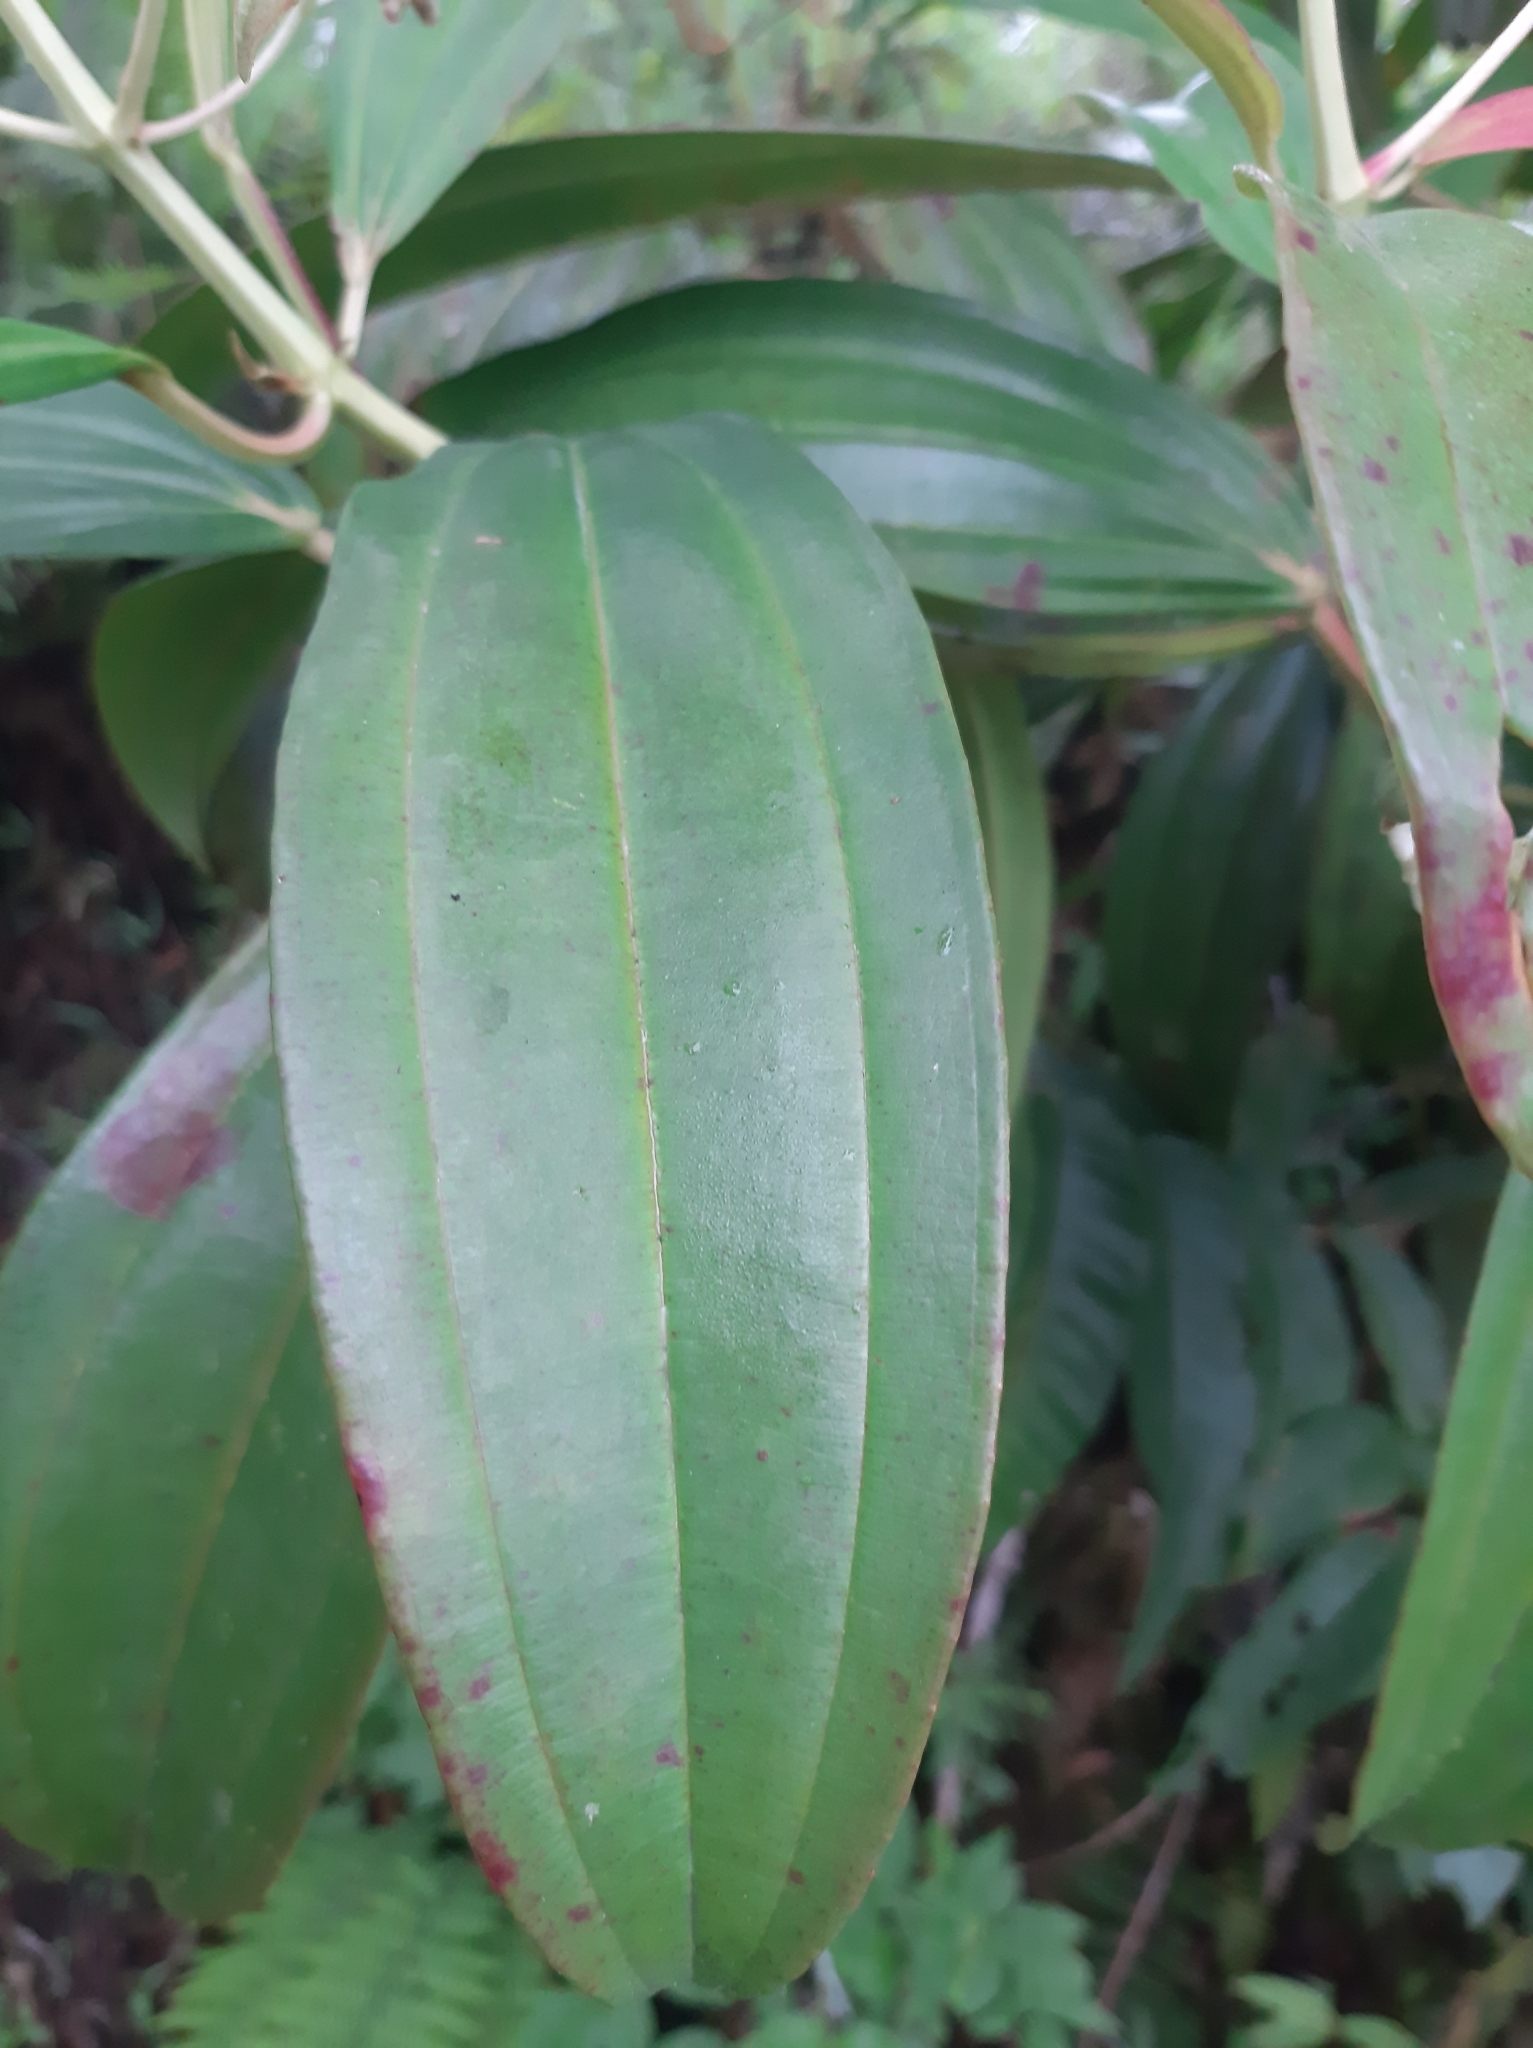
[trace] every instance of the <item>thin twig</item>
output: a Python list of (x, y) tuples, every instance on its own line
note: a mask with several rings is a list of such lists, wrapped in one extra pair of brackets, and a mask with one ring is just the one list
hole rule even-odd
[(234, 107), (266, 77), (291, 44), (304, 19), (304, 11), (300, 8), (289, 14), (261, 51), (247, 79), (236, 78), (201, 104), (180, 115), (144, 124), (138, 132), (138, 139), (147, 145), (154, 146), (192, 133)]
[(328, 392), (312, 393), (299, 417), (289, 428), (267, 434), (232, 422), (179, 384), (165, 369), (153, 367), (126, 371), (121, 379), (213, 448), (236, 459), (284, 465), (300, 462), (314, 453), (327, 434), (333, 417), (333, 402)]
[(1088, 1837), (1042, 1856), (1026, 1860), (1025, 1867), (1029, 1880), (1055, 1874), (1079, 1862), (1118, 1846), (1139, 1834), (1164, 1807), (1164, 1795), (1151, 1793)]
[(1201, 1777), (1197, 1786), (1179, 1796), (1149, 1872), (1101, 1983), (1097, 2000), (1106, 2011), (1113, 2012), (1163, 1910), (1178, 1867), (1190, 1843), (1202, 1803), (1203, 1783)]
[(1533, 0), (1528, 0), (1508, 25), (1464, 72), (1410, 128), (1370, 159), (1366, 172), (1370, 189), (1377, 194), (1463, 106), (1467, 104), (1533, 30)]
[(73, 150), (85, 150), (90, 146), (68, 125), (32, 116), (0, 106), (0, 134), (19, 140), (42, 143)]
[(114, 133), (123, 141), (132, 138), (142, 125), (148, 93), (157, 63), (168, 10), (168, 0), (140, 0), (130, 51), (119, 81), (113, 123)]

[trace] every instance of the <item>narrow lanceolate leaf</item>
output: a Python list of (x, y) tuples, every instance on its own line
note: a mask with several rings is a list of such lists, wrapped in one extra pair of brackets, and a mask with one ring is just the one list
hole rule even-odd
[(581, 20), (580, 0), (443, 0), (430, 23), (412, 11), (391, 20), (377, 0), (338, 0), (332, 12), (336, 40), (326, 68), (331, 174), (331, 218), (336, 230), (343, 277), (368, 281), (382, 253), (399, 242), (494, 136), (513, 104), (532, 87)]
[(1058, 673), (1062, 637), (1135, 620), (1142, 640), (1165, 636), (1169, 661), (1185, 659), (1177, 634), (1186, 620), (1254, 622), (1260, 638), (1293, 621), (1296, 572), (1317, 544), (1305, 510), (1253, 441), (1188, 398), (1127, 365), (1071, 354), (941, 298), (895, 286), (804, 280), (695, 286), (629, 306), (577, 334), (490, 360), (426, 393), (419, 409), (450, 434), (510, 433), (534, 426), (574, 431), (676, 417), (711, 407), (752, 413), (793, 436), (885, 538), (935, 621), (957, 630), (994, 632)]
[(1284, 123), (1284, 97), (1246, 26), (1218, 0), (1145, 0), (1150, 9), (1199, 60), (1212, 75), (1239, 118), (1259, 165), (1270, 172), (1277, 169), (1277, 147)]
[(270, 1039), (264, 934), (257, 935), (216, 978), (88, 1132), (32, 1212), (0, 1276), (0, 1825), (64, 1863), (149, 1874), (175, 1911), (207, 1921), (258, 1902), (336, 1764), (382, 1643), (383, 1612), (326, 1385), (290, 1181)]
[(409, 478), (355, 496), (283, 738), (275, 863), (279, 1038), (290, 1124), (333, 1372), (394, 1620), (453, 1795), (487, 1875), (564, 1970), (607, 1996), (644, 1984), (761, 1990), (804, 1968), (859, 1894), (906, 1796), (957, 1627), (983, 1517), (996, 1400), (1005, 1220), (1005, 1102), (995, 946), (967, 768), (929, 642), (895, 568), (840, 498), (794, 451), (745, 421), (700, 420), (669, 429), (447, 450)]
[(1033, 749), (1022, 691), (1013, 683), (993, 684), (950, 676), (947, 688), (969, 765), (982, 834), (999, 947), (1011, 1106), (1015, 1109), (1026, 1085), (1028, 1061), (1049, 959), (1053, 894), (1053, 858), (1045, 792)]
[(1418, 1436), (1435, 1437), (1447, 1400), (1450, 1362), (1443, 1312), (1423, 1279), (1402, 1253), (1373, 1230), (1359, 1228), (1336, 1231), (1335, 1240), (1348, 1265), (1367, 1333), (1388, 1375), (1396, 1411), (1406, 1428)]
[(287, 554), (238, 558), (134, 581), (116, 595), (106, 609), (93, 651), (92, 676), (96, 702), (108, 741), (141, 803), (182, 850), (205, 866), (209, 861), (206, 833), (208, 804), (262, 694), (290, 677), (323, 588), (323, 570), (303, 556)]
[(0, 410), (0, 558), (170, 557), (262, 552), (300, 546), (320, 526), (320, 508), (305, 484), (290, 471), (242, 465), (211, 450), (137, 393), (114, 385), (103, 386)]
[(1522, 399), (1533, 356), (1533, 296), (1525, 238), (1507, 222), (1416, 213), (1348, 218), (1274, 187), (1293, 403), (1372, 689), (1389, 733), (1410, 806), (1431, 978), (1468, 1085), (1486, 1119), (1522, 1166), (1533, 1166), (1533, 1009), (1518, 913), (1520, 859), (1499, 790), (1503, 724), (1533, 737), (1533, 523), (1525, 487), (1530, 450)]
[(136, 350), (113, 346), (76, 332), (22, 320), (0, 318), (0, 406), (35, 400), (113, 380), (125, 370), (155, 367), (151, 358)]
[(1159, 1135), (1142, 1143), (1152, 1247), (1152, 1274), (1140, 1312), (1129, 1381), (1134, 1435), (1154, 1486), (1159, 1519), (1151, 1561), (1126, 1655), (1125, 1681), (1141, 1673), (1161, 1648), (1190, 1595), (1221, 1582), (1226, 1575), (1229, 1526), (1257, 1429), (1257, 1399), (1240, 1309), (1245, 1260), (1238, 1233), (1235, 1191), (1231, 1176), (1217, 1156), (1181, 1138)]
[(1526, 1717), (1533, 1692), (1533, 1527), (1527, 1512), (1527, 1475), (1533, 1448), (1533, 1301), (1526, 1281), (1533, 1250), (1533, 1184), (1515, 1171), (1508, 1177), (1491, 1236), (1457, 1372), (1419, 1558), (1412, 1574), (1353, 1811), (1358, 1830), (1384, 1824), (1394, 1837), (1447, 1849), (1533, 1830), (1533, 1785), (1527, 1769)]
[(1032, 1518), (1058, 1479), (1099, 1428), (1128, 1364), (1150, 1262), (1137, 1140), (1086, 1081), (1064, 1070), (1051, 1073), (1047, 1091), (1034, 1095), (1013, 1122), (1013, 1265), (1009, 1279), (1004, 1378), (988, 1540)]
[(1178, 732), (1150, 766), (1133, 798), (1118, 842), (1109, 886), (1105, 929), (1109, 1004), (1117, 1042), (1136, 1081), (1166, 1114), (1192, 1133), (1223, 1142), (1245, 1052), (1261, 1023), (1272, 975), (1280, 970), (1299, 930), (1307, 870), (1309, 828), (1330, 742), (1329, 688), (1323, 663), (1313, 648), (1301, 645), (1230, 667), (1210, 681)]
[[(1411, 161), (1419, 168), (1505, 150), (1524, 150), (1533, 144), (1533, 87), (1521, 87), (1472, 102), (1461, 108), (1416, 151)], [(1369, 160), (1366, 167), (1372, 177), (1385, 171), (1390, 156), (1387, 149)]]
[(1404, 799), (1382, 727), (1367, 702), (1353, 698), (1335, 746), (1320, 809), (1309, 891), (1304, 945), (1306, 1001), (1334, 1020), (1343, 1051), (1372, 1065), (1396, 1067), (1427, 1059), (1442, 1048), (1443, 1034), (1428, 975), (1419, 919), (1384, 828), (1404, 819)]

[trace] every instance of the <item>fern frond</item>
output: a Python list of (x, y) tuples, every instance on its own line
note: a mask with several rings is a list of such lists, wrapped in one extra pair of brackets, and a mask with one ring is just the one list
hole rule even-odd
[(262, 1910), (237, 1922), (230, 1945), (204, 1954), (171, 2008), (165, 2038), (189, 2048), (508, 2048), (525, 2040), (527, 2022), (555, 2048), (647, 2048), (654, 2025), (647, 2004), (621, 2016), (569, 1991), (560, 1990), (539, 1956), (465, 1857), (437, 1854), (430, 1825), (404, 1824), (385, 1830), (362, 1830), (347, 1809), (317, 1815)]

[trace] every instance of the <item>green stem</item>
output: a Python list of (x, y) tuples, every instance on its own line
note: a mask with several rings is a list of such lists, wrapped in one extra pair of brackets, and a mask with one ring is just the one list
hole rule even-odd
[(1335, 0), (1298, 0), (1305, 73), (1314, 137), (1317, 189), (1322, 200), (1343, 206), (1365, 196), (1369, 189), (1356, 144), (1342, 60)]
[(275, 289), (149, 150), (114, 134), (114, 103), (70, 47), (39, 0), (0, 0), (0, 17), (49, 89), (72, 127), (217, 292), (274, 365), (308, 391), (328, 393), (335, 405), (401, 460), (423, 460), (443, 444), (443, 437), (358, 375), (336, 355), (326, 339)]
[(168, 10), (168, 0), (141, 0), (128, 57), (119, 81), (113, 127), (115, 133), (126, 141), (135, 137), (143, 122), (148, 93), (157, 63)]

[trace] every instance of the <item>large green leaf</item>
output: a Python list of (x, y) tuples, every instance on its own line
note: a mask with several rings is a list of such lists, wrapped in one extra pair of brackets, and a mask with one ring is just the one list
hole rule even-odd
[(1135, 1439), (1150, 1475), (1160, 1513), (1154, 1547), (1125, 1661), (1125, 1683), (1142, 1672), (1162, 1646), (1191, 1593), (1222, 1582), (1226, 1574), (1229, 1527), (1255, 1437), (1258, 1403), (1240, 1310), (1245, 1258), (1237, 1229), (1235, 1189), (1221, 1160), (1178, 1136), (1157, 1136), (1142, 1141), (1152, 1248), (1151, 1278), (1138, 1317), (1129, 1381)]
[(1062, 630), (1137, 618), (1147, 640), (1189, 618), (1224, 621), (1255, 615), (1257, 635), (1270, 637), (1298, 600), (1285, 564), (1304, 559), (1314, 542), (1306, 512), (1251, 439), (1177, 391), (1126, 365), (1068, 353), (949, 301), (896, 286), (801, 280), (700, 285), (632, 305), (573, 335), (493, 359), (425, 394), (419, 409), (448, 434), (503, 434), (543, 426), (566, 432), (674, 417), (714, 407), (751, 413), (792, 435), (883, 535), (934, 618), (948, 627), (997, 631), (1057, 669)]
[(1385, 825), (1401, 821), (1405, 803), (1382, 729), (1366, 702), (1352, 700), (1333, 754), (1321, 811), (1310, 885), (1305, 934), (1306, 1000), (1334, 1020), (1343, 1049), (1368, 1063), (1392, 1068), (1425, 1059), (1442, 1047), (1443, 1034), (1426, 967), (1420, 924), (1397, 859), (1385, 836)]
[(289, 1174), (269, 1031), (265, 935), (259, 932), (215, 979), (97, 1121), (36, 1205), (0, 1276), (0, 1824), (65, 1863), (149, 1874), (175, 1911), (210, 1920), (257, 1902), (335, 1767), (382, 1643), (383, 1612), (325, 1381)]
[(858, 1895), (909, 1787), (957, 1628), (983, 1517), (998, 1379), (1005, 1217), (1005, 1105), (995, 946), (967, 768), (929, 641), (892, 562), (810, 464), (751, 422), (708, 420), (611, 436), (446, 450), (405, 481), (361, 489), (342, 523), (330, 588), (296, 682), (279, 772), (275, 910), (279, 1051), (320, 1309), (391, 1610), (454, 1797), (487, 1874), (564, 1970), (610, 1996), (638, 1984), (760, 1989), (804, 1969)]
[(106, 609), (93, 651), (93, 685), (101, 722), (118, 761), (146, 810), (190, 857), (208, 866), (207, 815), (210, 801), (263, 692), (290, 675), (323, 589), (323, 571), (306, 557), (291, 554), (241, 557), (143, 579), (118, 592)]
[(582, 19), (581, 0), (439, 0), (430, 24), (410, 9), (391, 22), (378, 0), (334, 0), (334, 45), (326, 66), (331, 174), (330, 206), (344, 276), (367, 280), (383, 252), (395, 246), (493, 138), (511, 107), (534, 84)]
[(1351, 615), (1410, 804), (1430, 975), (1470, 1089), (1487, 1120), (1523, 1167), (1533, 1166), (1533, 1013), (1519, 917), (1522, 860), (1499, 790), (1503, 723), (1533, 738), (1533, 526), (1524, 515), (1529, 442), (1524, 415), (1533, 309), (1526, 238), (1508, 222), (1425, 212), (1347, 218), (1275, 186), (1290, 380), (1295, 410)]
[(968, 761), (982, 835), (1000, 953), (1002, 1006), (1006, 1033), (1010, 1102), (1013, 1110), (1022, 1096), (1050, 952), (1053, 887), (1053, 854), (1044, 788), (1032, 744), (1023, 694), (1014, 683), (990, 684), (949, 675), (948, 692)]
[(1165, 1114), (1192, 1131), (1219, 1142), (1224, 1137), (1244, 1055), (1261, 1021), (1270, 983), (1297, 938), (1307, 874), (1309, 827), (1330, 743), (1329, 690), (1323, 663), (1314, 649), (1302, 644), (1228, 668), (1208, 685), (1174, 737), (1145, 773), (1119, 834), (1109, 885), (1105, 928), (1108, 1000), (1118, 1045), (1135, 1078)]
[(1533, 1832), (1533, 1793), (1526, 1736), (1533, 1678), (1533, 1522), (1527, 1512), (1527, 1475), (1533, 1450), (1533, 1297), (1527, 1283), (1533, 1248), (1533, 1184), (1514, 1171), (1506, 1181), (1466, 1333), (1418, 1561), (1410, 1580), (1369, 1749), (1355, 1798), (1354, 1821), (1359, 1831), (1384, 1824), (1392, 1836), (1444, 1849)]
[(0, 318), (0, 405), (32, 401), (117, 378), (124, 370), (153, 367), (151, 359), (134, 349), (120, 348), (76, 332), (16, 319)]
[(163, 557), (249, 553), (298, 547), (321, 525), (319, 507), (303, 482), (288, 470), (248, 467), (213, 451), (135, 392), (109, 384), (0, 410), (0, 558)]

